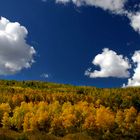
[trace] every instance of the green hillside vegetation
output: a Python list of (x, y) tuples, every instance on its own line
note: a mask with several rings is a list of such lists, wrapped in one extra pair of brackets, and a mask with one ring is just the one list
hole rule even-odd
[(34, 81), (13, 81), (1, 80), (0, 83), (0, 140), (98, 140), (102, 139), (109, 140), (121, 140), (140, 139), (140, 88), (126, 88), (104, 89), (92, 87), (80, 86), (76, 86), (44, 82)]

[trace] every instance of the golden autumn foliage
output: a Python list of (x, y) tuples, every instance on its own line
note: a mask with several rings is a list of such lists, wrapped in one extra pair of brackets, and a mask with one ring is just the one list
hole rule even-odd
[(5, 112), (3, 115), (3, 117), (1, 121), (3, 128), (8, 129), (9, 129), (11, 125), (10, 122), (9, 113)]
[(115, 118), (114, 113), (108, 108), (104, 108), (106, 107), (102, 106), (96, 110), (96, 126), (100, 129), (106, 130), (110, 130), (111, 128), (112, 127), (113, 127), (115, 122)]
[(59, 84), (30, 81), (19, 82), (13, 81), (0, 81), (0, 127), (6, 129), (13, 130), (17, 132), (22, 132), (26, 133), (33, 132), (42, 132), (56, 135), (57, 136), (64, 136), (71, 133), (88, 133), (88, 135), (99, 137), (101, 139), (116, 139), (119, 137), (125, 137), (135, 139), (140, 139), (140, 88), (113, 89), (100, 89), (92, 87), (77, 87), (70, 85), (65, 85)]

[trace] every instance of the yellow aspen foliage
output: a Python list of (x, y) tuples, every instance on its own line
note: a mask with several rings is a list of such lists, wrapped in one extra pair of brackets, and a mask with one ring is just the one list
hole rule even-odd
[(90, 117), (92, 113), (92, 110), (88, 103), (85, 101), (81, 101), (79, 102), (73, 106), (74, 108), (74, 113), (77, 121), (75, 122), (75, 126), (77, 130), (81, 132), (83, 128), (83, 125), (85, 121), (86, 118), (88, 118), (86, 121), (88, 121), (89, 117), (88, 119), (89, 115)]
[(32, 116), (30, 118), (30, 130), (34, 131), (38, 130), (38, 125), (37, 120), (38, 120), (36, 115), (32, 113)]
[(62, 118), (62, 124), (63, 126), (66, 130), (68, 132), (72, 130), (76, 124), (78, 120), (76, 116), (76, 112), (74, 106), (70, 104), (72, 103), (68, 102), (66, 103), (64, 103), (62, 107), (62, 112), (61, 116)]
[(48, 108), (48, 103), (43, 101), (41, 101), (40, 103), (39, 101), (38, 107), (40, 111), (46, 111)]
[(23, 131), (25, 132), (29, 130), (30, 130), (30, 119), (32, 116), (33, 115), (29, 112), (25, 115), (23, 125)]
[(95, 107), (98, 108), (99, 108), (101, 104), (101, 100), (100, 99), (97, 99), (96, 103), (95, 101)]
[(139, 128), (140, 128), (140, 113), (139, 113), (136, 119), (136, 123)]
[(124, 118), (124, 112), (120, 110), (118, 110), (116, 114), (115, 122), (117, 123), (119, 127), (122, 127), (123, 126)]
[(76, 122), (76, 118), (75, 114), (68, 114), (64, 116), (63, 117), (63, 122), (62, 123), (65, 128), (67, 128), (73, 126), (74, 126), (74, 125)]
[(140, 112), (137, 116), (135, 123), (136, 129), (136, 131), (140, 133)]
[(125, 117), (124, 120), (124, 128), (125, 128), (123, 132), (124, 133), (127, 135), (131, 133), (134, 134), (135, 132), (135, 123), (137, 115), (137, 110), (133, 107), (129, 108), (131, 109), (125, 109), (124, 112)]
[(19, 95), (14, 95), (12, 98), (13, 105), (15, 106), (19, 106), (22, 101), (24, 100), (23, 97), (24, 96), (22, 96), (18, 94)]
[(19, 130), (22, 129), (23, 125), (24, 118), (25, 114), (29, 111), (28, 104), (24, 102), (22, 102), (20, 107), (17, 106), (13, 111), (13, 117), (11, 118), (11, 122), (13, 126)]
[(2, 124), (3, 128), (8, 129), (10, 128), (10, 122), (9, 113), (5, 112), (2, 119)]
[(64, 133), (65, 130), (62, 124), (63, 120), (64, 119), (60, 116), (57, 116), (53, 117), (53, 118), (51, 122), (51, 127), (49, 131), (54, 134), (56, 135), (60, 135), (61, 137), (62, 133), (64, 136), (65, 131)]
[(44, 111), (43, 113), (43, 111), (39, 111), (37, 114), (39, 115), (37, 115), (38, 117), (38, 121), (39, 129), (44, 130), (46, 130), (48, 127), (49, 122), (50, 124), (49, 120), (49, 117), (48, 112)]
[(115, 119), (114, 115), (115, 114), (108, 109), (110, 108), (106, 108), (102, 106), (99, 108), (97, 108), (96, 113), (96, 124), (97, 128), (104, 130), (108, 130), (114, 126)]
[(82, 127), (83, 127), (84, 130), (94, 130), (95, 128), (95, 116), (92, 114), (90, 114), (90, 115), (86, 117), (85, 121)]
[(1, 121), (3, 116), (5, 112), (10, 113), (11, 112), (11, 108), (9, 104), (7, 103), (3, 103), (1, 104), (0, 105), (0, 121)]
[(79, 102), (74, 106), (77, 113), (78, 112), (80, 113), (76, 115), (80, 115), (76, 117), (79, 117), (77, 118), (86, 117), (88, 115), (89, 111), (89, 107), (87, 102), (85, 101), (83, 102), (81, 101)]
[(52, 115), (53, 116), (55, 114), (59, 114), (61, 110), (61, 106), (58, 101), (57, 101), (53, 102), (53, 103), (49, 105), (49, 111)]
[(11, 117), (11, 122), (12, 126), (19, 130), (22, 128), (23, 118), (24, 118), (21, 114), (21, 112), (19, 107), (16, 107), (13, 112), (14, 113), (12, 119)]
[(63, 114), (74, 113), (74, 109), (70, 102), (67, 102), (63, 104), (62, 108), (62, 112)]
[(129, 108), (131, 109), (127, 109), (123, 112), (125, 112), (125, 122), (128, 123), (134, 123), (135, 120), (137, 115), (137, 110), (133, 107)]
[(3, 103), (1, 104), (0, 105), (0, 111), (10, 113), (11, 109), (10, 105), (7, 103)]

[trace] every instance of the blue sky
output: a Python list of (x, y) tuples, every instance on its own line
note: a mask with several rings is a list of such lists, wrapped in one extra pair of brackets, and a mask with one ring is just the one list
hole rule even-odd
[[(140, 28), (139, 9), (140, 11), (139, 1), (130, 1), (125, 4), (125, 8), (119, 5), (116, 9), (111, 6), (104, 7), (105, 0), (101, 0), (103, 5), (94, 4), (94, 0), (90, 4), (85, 0), (85, 4), (70, 2), (66, 3), (66, 0), (61, 0), (57, 3), (49, 0), (45, 2), (38, 0), (26, 0), (22, 1), (16, 0), (0, 0), (0, 15), (6, 19), (8, 23), (19, 22), (20, 27), (24, 26), (28, 32), (28, 34), (23, 30), (19, 30), (25, 34), (21, 38), (25, 44), (25, 47), (28, 43), (28, 50), (25, 48), (20, 51), (20, 39), (19, 39), (16, 50), (13, 57), (5, 57), (10, 55), (11, 49), (9, 44), (9, 51), (5, 50), (2, 46), (6, 46), (4, 40), (0, 35), (0, 51), (1, 52), (5, 51), (5, 53), (0, 53), (0, 58), (2, 58), (0, 63), (1, 79), (30, 80), (40, 80), (61, 83), (80, 85), (89, 85), (99, 87), (122, 87), (123, 84), (131, 86), (139, 85), (140, 77), (138, 77), (139, 73), (137, 73), (133, 70), (139, 69), (139, 65), (140, 61), (136, 61), (135, 58), (139, 58), (140, 42)], [(16, 58), (16, 56), (25, 50), (25, 51), (29, 52), (31, 45), (35, 52), (32, 53), (24, 53), (25, 62), (30, 62), (21, 65), (20, 56)], [(103, 62), (102, 68), (104, 69), (104, 74), (99, 73), (95, 77), (95, 70), (101, 71), (99, 57), (102, 57), (101, 63)], [(10, 33), (17, 31), (15, 35), (20, 35), (16, 28), (14, 31), (13, 26), (10, 29)], [(106, 62), (112, 60), (106, 70)], [(91, 62), (97, 58), (96, 64)], [(112, 72), (108, 71), (112, 66)], [(123, 13), (119, 11), (123, 9)], [(106, 56), (104, 48), (106, 48)], [(108, 59), (111, 55), (112, 59)], [(12, 60), (8, 60), (8, 58), (12, 58)], [(117, 67), (118, 71), (115, 73)], [(87, 76), (85, 74), (88, 70)], [(33, 59), (36, 62), (32, 62)], [(90, 67), (91, 71), (88, 71)], [(129, 78), (130, 82), (127, 82)]]

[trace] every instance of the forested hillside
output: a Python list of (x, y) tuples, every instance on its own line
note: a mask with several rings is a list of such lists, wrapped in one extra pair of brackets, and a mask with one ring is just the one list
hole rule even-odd
[(76, 86), (59, 84), (43, 82), (33, 81), (12, 81), (0, 80), (0, 139), (20, 139), (39, 140), (43, 139), (50, 140), (60, 139), (67, 140), (79, 140), (102, 139), (140, 139), (140, 88), (127, 88), (105, 89), (101, 89), (93, 87)]

